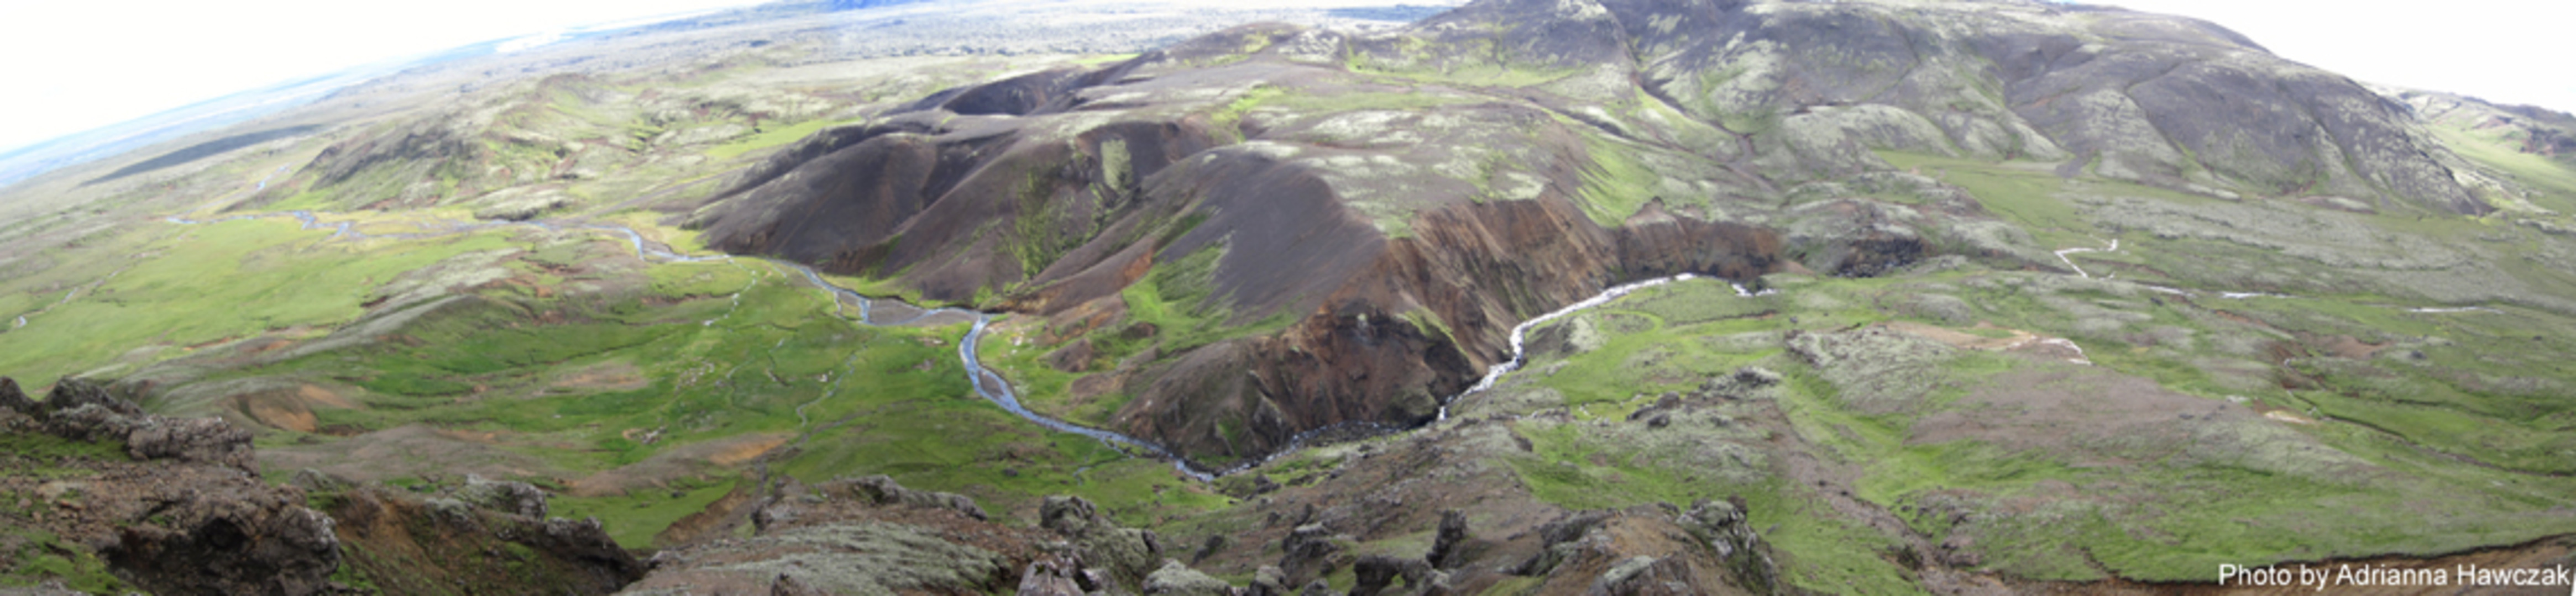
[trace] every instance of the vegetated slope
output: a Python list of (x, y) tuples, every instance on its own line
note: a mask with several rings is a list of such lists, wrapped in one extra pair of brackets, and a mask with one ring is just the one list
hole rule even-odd
[(1888, 165), (1871, 150), (2051, 162), (2060, 176), (2102, 177), (2225, 199), (2284, 198), (2430, 216), (2485, 214), (2520, 187), (2469, 167), (2416, 123), (2410, 110), (2342, 77), (2286, 61), (2211, 23), (2158, 15), (2032, 3), (1554, 2), (1487, 0), (1390, 32), (1363, 36), (1285, 26), (1243, 26), (1102, 68), (1052, 70), (942, 92), (853, 125), (821, 131), (744, 172), (688, 220), (723, 250), (782, 256), (846, 274), (891, 280), (908, 294), (1038, 315), (1020, 335), (1053, 352), (1021, 369), (1071, 393), (1064, 413), (1164, 440), (1191, 456), (1218, 462), (1268, 453), (1300, 431), (1347, 423), (1415, 424), (1505, 352), (1504, 328), (1615, 282), (1687, 271), (1740, 279), (1789, 268), (1868, 276), (1927, 254), (1949, 252), (2044, 268), (2056, 259), (1954, 186)]
[[(617, 547), (671, 552), (635, 592), (704, 585), (785, 591), (1060, 589), (1220, 589), (1203, 574), (1272, 595), (1318, 580), (1333, 590), (1641, 594), (1674, 584), (1759, 593), (2119, 592), (2135, 581), (2208, 581), (2214, 564), (2364, 560), (2416, 566), (2547, 566), (2567, 555), (2576, 434), (2563, 355), (2576, 335), (2576, 240), (2551, 188), (2544, 115), (2401, 93), (2401, 110), (2378, 138), (2427, 143), (2423, 158), (2494, 212), (2462, 218), (2416, 193), (2270, 190), (2176, 141), (2172, 177), (2145, 176), (2162, 158), (2123, 142), (2080, 156), (2085, 121), (2048, 121), (2015, 98), (2030, 82), (1981, 65), (1963, 71), (2002, 111), (1893, 91), (1820, 89), (1840, 77), (1928, 80), (2031, 27), (2082, 41), (2048, 68), (2159, 56), (2217, 56), (2304, 74), (2202, 24), (2048, 5), (1503, 5), (1483, 5), (1385, 36), (1252, 26), (1097, 70), (1063, 57), (869, 62), (851, 76), (733, 64), (693, 78), (536, 76), (479, 90), (473, 109), (405, 116), (99, 185), (154, 189), (144, 217), (67, 215), (44, 248), (0, 256), (0, 308), (30, 316), (0, 348), (21, 376), (113, 378), (158, 414), (219, 415), (259, 437), (261, 471), (340, 523), (342, 582), (392, 591), (609, 589), (637, 570)], [(1527, 366), (1417, 431), (1300, 450), (1210, 483), (1014, 416), (975, 396), (957, 359), (962, 317), (897, 328), (853, 325), (855, 305), (778, 262), (647, 258), (646, 247), (705, 252), (627, 206), (657, 202), (713, 240), (821, 263), (868, 292), (1015, 309), (983, 337), (983, 361), (1051, 416), (1157, 434), (1211, 463), (1269, 452), (1285, 431), (1342, 421), (1410, 421), (1507, 352), (1509, 325), (1618, 281), (1672, 271), (1716, 272), (1777, 293), (1745, 297), (1719, 280), (1675, 282), (1533, 330)], [(0, 542), (9, 575), (105, 585), (108, 574), (57, 536)], [(197, 224), (161, 220), (170, 206), (240, 204), (272, 170), (285, 183), (266, 208), (389, 209)], [(692, 103), (732, 95), (832, 97), (822, 115), (753, 133), (750, 113)], [(85, 472), (22, 457), (7, 484), (36, 498), (0, 516), (71, 511), (48, 483)], [(1741, 72), (1694, 81), (1651, 74), (1719, 29), (1749, 40), (1710, 59)], [(621, 144), (665, 107), (685, 117), (641, 144)], [(550, 223), (485, 227), (449, 207)], [(43, 456), (101, 447), (12, 437)], [(2381, 173), (2334, 145), (2366, 187)], [(1895, 35), (1906, 52), (1845, 50)], [(403, 147), (465, 146), (423, 162)], [(527, 511), (602, 522), (537, 522)]]
[(2422, 90), (2384, 89), (2384, 93), (2410, 106), (2446, 145), (2479, 165), (2487, 175), (2516, 182), (2521, 191), (2498, 197), (2526, 211), (2576, 212), (2576, 115), (2533, 106), (2501, 106), (2471, 97)]
[[(2563, 401), (2456, 374), (2479, 365), (2530, 384), (2563, 387), (2569, 375), (2503, 336), (2527, 328), (2563, 342), (2576, 317), (2516, 308), (2490, 312), (2412, 312), (2358, 300), (2231, 297), (2047, 272), (1988, 270), (1945, 256), (1891, 277), (1852, 280), (1780, 273), (1766, 278), (1779, 293), (1745, 297), (1710, 279), (1668, 283), (1557, 320), (1530, 333), (1529, 368), (1452, 406), (1450, 418), (1409, 433), (1300, 451), (1215, 484), (1244, 500), (1237, 507), (1158, 527), (1165, 536), (1223, 535), (1230, 546), (1193, 564), (1213, 575), (1239, 577), (1281, 557), (1264, 544), (1298, 534), (1329, 534), (1345, 554), (1408, 553), (1447, 528), (1440, 511), (1459, 507), (1485, 548), (1590, 553), (1638, 534), (1582, 529), (1600, 519), (1658, 510), (1667, 518), (1702, 500), (1731, 501), (1777, 566), (1779, 593), (1968, 594), (2281, 593), (2213, 583), (2216, 566), (2302, 562), (2455, 571), (2461, 566), (2540, 568), (2569, 563), (2571, 481), (2545, 456), (2570, 447)], [(1567, 576), (1608, 586), (1636, 571), (1552, 574), (1535, 558), (1528, 565), (1451, 571), (1452, 588), (1487, 593), (1564, 593)], [(2457, 440), (2437, 428), (2498, 429), (2492, 440)], [(2478, 414), (2492, 406), (2537, 414), (2544, 422)], [(2408, 417), (2379, 417), (2383, 408), (2413, 408)], [(1740, 573), (1727, 583), (1761, 592)]]
[[(693, 170), (710, 160), (709, 149), (781, 126), (823, 118), (884, 91), (863, 82), (832, 93), (753, 87), (726, 81), (687, 86), (640, 84), (651, 77), (600, 77), (568, 73), (508, 86), (417, 115), (344, 132), (291, 176), (231, 209), (404, 209), (451, 205), (473, 208), (477, 217), (519, 219), (585, 205), (593, 195), (628, 195), (690, 177)], [(928, 80), (890, 82), (897, 94), (931, 88)]]

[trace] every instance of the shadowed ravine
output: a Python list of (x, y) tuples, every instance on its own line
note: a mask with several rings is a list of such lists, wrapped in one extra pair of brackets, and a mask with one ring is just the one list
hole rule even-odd
[[(1372, 422), (1350, 422), (1299, 432), (1282, 449), (1220, 469), (1194, 462), (1157, 443), (1118, 432), (1084, 426), (1034, 412), (1021, 403), (1009, 380), (982, 366), (976, 352), (995, 313), (951, 307), (925, 308), (895, 299), (866, 296), (850, 288), (831, 283), (810, 266), (791, 262), (759, 259), (801, 273), (808, 282), (831, 293), (857, 302), (859, 313), (852, 321), (868, 326), (902, 326), (920, 323), (942, 313), (972, 317), (973, 324), (959, 343), (959, 355), (976, 394), (1013, 414), (1048, 429), (1089, 437), (1131, 453), (1142, 451), (1144, 455), (1174, 463), (1176, 470), (1189, 477), (1203, 481), (1253, 468), (1282, 454), (1293, 453), (1317, 437), (1333, 434), (1376, 435), (1408, 429)], [(564, 224), (542, 221), (484, 221), (456, 224), (441, 232), (372, 235), (354, 230), (352, 222), (323, 223), (314, 211), (297, 210), (278, 213), (240, 215), (208, 220), (167, 217), (170, 224), (195, 225), (284, 216), (299, 219), (304, 230), (332, 229), (335, 233), (326, 239), (424, 238), (510, 226), (523, 226), (552, 231), (595, 230), (624, 236), (637, 258), (654, 262), (677, 263), (733, 260), (735, 255), (692, 256), (648, 246), (640, 233), (629, 227), (596, 223)], [(1441, 400), (1440, 418), (1445, 418), (1448, 404), (1488, 388), (1526, 362), (1524, 340), (1528, 331), (1549, 321), (1607, 303), (1636, 290), (1697, 277), (1686, 273), (1613, 286), (1588, 298), (1516, 325), (1510, 333), (1511, 353), (1506, 361), (1491, 366), (1483, 377), (1465, 391)], [(876, 305), (890, 300), (915, 313), (897, 320), (878, 320)]]
[[(800, 272), (808, 282), (835, 295), (835, 301), (845, 298), (858, 302), (859, 314), (853, 321), (868, 326), (901, 326), (917, 324), (942, 313), (971, 317), (972, 325), (959, 344), (959, 357), (977, 395), (1013, 414), (1048, 429), (1089, 437), (1129, 453), (1143, 451), (1144, 455), (1173, 463), (1178, 472), (1203, 482), (1256, 467), (1281, 455), (1296, 452), (1318, 437), (1337, 434), (1374, 435), (1410, 430), (1377, 422), (1348, 422), (1299, 432), (1278, 450), (1219, 469), (1194, 462), (1157, 443), (1115, 431), (1084, 426), (1034, 412), (1021, 403), (1009, 380), (982, 366), (976, 352), (995, 313), (951, 307), (925, 308), (896, 299), (868, 297), (850, 288), (830, 283), (810, 266), (791, 262), (759, 259)], [(670, 263), (731, 261), (736, 255), (692, 256), (648, 246), (640, 233), (628, 227), (593, 223), (565, 225), (541, 221), (485, 221), (457, 224), (445, 231), (432, 233), (371, 235), (353, 230), (352, 222), (322, 223), (314, 212), (298, 210), (279, 213), (240, 215), (210, 220), (165, 217), (173, 224), (197, 225), (244, 219), (290, 216), (302, 221), (302, 229), (334, 229), (330, 238), (423, 238), (510, 226), (524, 226), (547, 230), (593, 230), (623, 235), (639, 260)], [(1700, 277), (1690, 272), (1612, 286), (1592, 296), (1514, 325), (1509, 334), (1510, 355), (1503, 361), (1492, 365), (1476, 383), (1460, 393), (1441, 399), (1437, 420), (1446, 420), (1450, 404), (1491, 387), (1526, 363), (1526, 334), (1544, 323), (1608, 303), (1638, 290)], [(888, 300), (916, 313), (898, 320), (884, 321), (876, 319), (876, 305)], [(2408, 309), (2414, 312), (2451, 312), (2492, 311), (2483, 307)], [(2116, 242), (2106, 249), (2070, 249), (2057, 252), (2061, 260), (2070, 252), (2117, 251)], [(2224, 299), (2279, 295), (2273, 294), (2218, 292)], [(1755, 295), (1739, 283), (1733, 285), (1739, 298)], [(2158, 286), (2147, 286), (2161, 292), (2185, 294), (2189, 291)], [(2091, 277), (2068, 261), (2079, 276)]]

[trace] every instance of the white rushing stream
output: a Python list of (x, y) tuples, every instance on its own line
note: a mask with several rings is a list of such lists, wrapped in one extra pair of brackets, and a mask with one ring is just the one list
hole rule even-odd
[[(1365, 432), (1391, 432), (1405, 429), (1372, 422), (1357, 422), (1310, 430), (1296, 435), (1286, 446), (1269, 455), (1217, 470), (1203, 469), (1154, 442), (1108, 430), (1092, 428), (1039, 414), (1022, 405), (1008, 381), (982, 366), (976, 351), (994, 315), (986, 312), (949, 307), (929, 309), (894, 301), (910, 314), (898, 320), (877, 320), (875, 305), (888, 299), (866, 297), (851, 289), (828, 282), (810, 267), (793, 263), (775, 263), (801, 272), (807, 281), (834, 294), (836, 314), (845, 298), (858, 303), (857, 323), (872, 326), (901, 326), (925, 322), (940, 314), (953, 314), (972, 321), (971, 327), (959, 344), (958, 353), (973, 389), (981, 397), (1022, 418), (1049, 429), (1089, 437), (1130, 453), (1137, 452), (1173, 463), (1178, 472), (1201, 481), (1255, 467), (1274, 458), (1299, 450), (1309, 440), (1333, 431), (1358, 427)], [(286, 216), (301, 220), (303, 229), (334, 229), (330, 238), (423, 238), (507, 226), (524, 226), (547, 230), (595, 230), (624, 236), (640, 260), (681, 263), (735, 260), (731, 255), (689, 256), (650, 246), (639, 233), (628, 227), (598, 224), (563, 226), (547, 222), (485, 221), (453, 224), (443, 231), (415, 234), (370, 235), (354, 230), (352, 221), (323, 224), (313, 212), (302, 210), (201, 220), (170, 217), (165, 220), (173, 224), (198, 225), (245, 219)], [(1616, 285), (1585, 299), (1515, 325), (1509, 333), (1510, 357), (1491, 366), (1473, 386), (1441, 401), (1436, 420), (1447, 420), (1450, 405), (1468, 396), (1488, 390), (1526, 363), (1527, 332), (1564, 316), (1606, 304), (1638, 290), (1699, 277), (1686, 273)], [(2105, 248), (2069, 248), (2053, 253), (2080, 276), (2093, 277), (2067, 257), (2080, 252), (2117, 252), (2120, 243), (2115, 239)], [(2488, 307), (2425, 307), (2405, 309), (2417, 313), (2498, 312)], [(2260, 297), (2291, 298), (2285, 295), (2255, 292), (2217, 292), (2218, 297), (2232, 299)], [(1752, 292), (1739, 283), (1729, 283), (1739, 298), (1776, 293), (1776, 289)], [(2149, 285), (2149, 290), (2191, 297), (2192, 291)], [(2066, 340), (2052, 339), (2074, 349), (2083, 363), (2081, 348)], [(29, 324), (23, 315), (14, 320), (17, 328)]]
[[(1684, 273), (1679, 275), (1645, 280), (1612, 287), (1591, 297), (1521, 323), (1512, 328), (1509, 338), (1511, 354), (1505, 361), (1491, 365), (1486, 373), (1477, 383), (1458, 395), (1442, 400), (1437, 417), (1438, 421), (1447, 419), (1449, 405), (1464, 397), (1489, 389), (1503, 377), (1525, 364), (1525, 340), (1528, 331), (1538, 326), (1572, 313), (1598, 306), (1641, 289), (1694, 278), (1694, 274)], [(1733, 285), (1738, 296), (1751, 296), (1741, 285)]]

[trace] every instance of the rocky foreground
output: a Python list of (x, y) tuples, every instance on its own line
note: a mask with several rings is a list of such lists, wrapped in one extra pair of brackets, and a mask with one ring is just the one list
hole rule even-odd
[(317, 474), (301, 474), (284, 486), (265, 481), (254, 472), (252, 434), (216, 418), (182, 419), (151, 415), (95, 384), (76, 379), (63, 381), (42, 401), (30, 400), (11, 379), (0, 380), (0, 440), (11, 448), (0, 454), (0, 517), (9, 529), (0, 535), (0, 585), (39, 583), (29, 590), (110, 593), (141, 591), (163, 594), (510, 593), (529, 591), (606, 594), (640, 576), (642, 565), (608, 539), (596, 523), (545, 518), (545, 495), (527, 484), (470, 480), (452, 490), (427, 495), (381, 486), (355, 486)]
[(806, 484), (781, 476), (754, 506), (738, 536), (668, 548), (641, 562), (611, 541), (596, 522), (549, 518), (546, 492), (528, 484), (469, 477), (457, 486), (426, 492), (377, 484), (360, 485), (309, 470), (280, 486), (253, 473), (251, 434), (216, 418), (178, 419), (153, 415), (85, 380), (63, 380), (42, 402), (28, 398), (11, 379), (0, 379), (0, 439), (13, 448), (0, 455), (0, 514), (12, 527), (0, 540), (0, 582), (36, 585), (0, 589), (0, 593), (321, 594), (535, 593), (676, 595), (937, 593), (1270, 595), (1334, 593), (1324, 576), (1347, 569), (1356, 582), (1346, 594), (1448, 594), (1508, 577), (1539, 578), (1546, 594), (1773, 593), (1779, 580), (1769, 549), (1747, 525), (1741, 503), (1702, 501), (1685, 510), (1668, 504), (1572, 513), (1507, 538), (1472, 536), (1464, 511), (1444, 510), (1428, 550), (1400, 555), (1354, 553), (1352, 538), (1334, 530), (1360, 520), (1307, 507), (1295, 519), (1272, 518), (1278, 558), (1238, 586), (1190, 567), (1231, 545), (1217, 536), (1200, 545), (1171, 544), (1152, 531), (1121, 526), (1083, 497), (1046, 498), (1033, 522), (996, 518), (963, 495), (906, 489), (883, 475)]
[(0, 424), (11, 447), (0, 460), (0, 513), (10, 528), (0, 539), (0, 569), (54, 571), (80, 589), (111, 592), (138, 589), (161, 593), (324, 593), (335, 589), (329, 577), (342, 563), (342, 542), (334, 533), (332, 519), (306, 506), (303, 490), (263, 483), (252, 469), (251, 434), (216, 419), (171, 419), (149, 414), (89, 383), (64, 381), (42, 402), (30, 401), (12, 380), (0, 379)]
[(470, 477), (455, 488), (426, 495), (383, 485), (358, 486), (317, 473), (299, 473), (288, 485), (267, 484), (251, 472), (251, 435), (219, 419), (173, 419), (152, 415), (84, 380), (65, 380), (43, 401), (30, 400), (12, 380), (0, 379), (0, 425), (14, 449), (0, 460), (0, 494), (15, 498), (0, 565), (25, 577), (56, 575), (33, 591), (269, 594), (542, 592), (656, 594), (751, 593), (791, 594), (954, 593), (1332, 594), (1323, 577), (1341, 568), (1354, 572), (1358, 594), (1456, 594), (1462, 577), (1486, 584), (1503, 575), (1541, 578), (1549, 593), (1651, 594), (1773, 592), (1779, 579), (1768, 549), (1746, 523), (1741, 504), (1717, 501), (1574, 513), (1506, 539), (1471, 536), (1464, 512), (1443, 511), (1432, 547), (1416, 556), (1357, 555), (1327, 521), (1310, 504), (1298, 518), (1271, 520), (1283, 533), (1276, 564), (1261, 566), (1246, 586), (1220, 581), (1180, 561), (1205, 558), (1227, 545), (1219, 538), (1199, 546), (1168, 544), (1151, 530), (1122, 527), (1079, 496), (1048, 498), (1033, 526), (995, 519), (966, 496), (905, 489), (883, 475), (806, 485), (784, 477), (751, 515), (748, 535), (664, 550), (642, 563), (607, 539), (597, 524), (547, 517), (546, 493), (530, 485)]

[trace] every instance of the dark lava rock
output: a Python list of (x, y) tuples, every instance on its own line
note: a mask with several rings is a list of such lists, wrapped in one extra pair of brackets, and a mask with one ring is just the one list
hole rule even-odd
[(535, 519), (545, 519), (550, 510), (545, 491), (525, 482), (488, 480), (476, 475), (468, 474), (465, 484), (452, 492), (453, 498), (478, 507)]
[(1086, 592), (1076, 579), (1081, 575), (1076, 565), (1057, 560), (1042, 560), (1028, 564), (1014, 593), (1020, 596), (1083, 596)]
[(851, 498), (879, 505), (897, 505), (926, 508), (942, 508), (957, 511), (977, 520), (989, 519), (987, 513), (970, 498), (952, 493), (913, 490), (900, 486), (886, 475), (874, 475), (862, 478), (838, 480), (817, 485), (812, 489), (815, 493), (834, 497)]
[(1675, 522), (1710, 548), (1732, 576), (1736, 584), (1754, 589), (1759, 593), (1766, 593), (1780, 586), (1780, 572), (1768, 546), (1750, 525), (1740, 500), (1703, 500), (1697, 502)]
[(1238, 596), (1242, 590), (1173, 560), (1166, 560), (1164, 564), (1145, 579), (1140, 591), (1147, 596)]
[(1376, 596), (1386, 592), (1396, 578), (1402, 578), (1407, 588), (1417, 592), (1429, 587), (1433, 571), (1430, 564), (1420, 559), (1397, 558), (1380, 555), (1362, 556), (1352, 564), (1356, 582), (1349, 596)]
[(549, 509), (543, 493), (523, 483), (490, 481), (469, 477), (466, 483), (443, 496), (430, 496), (381, 485), (351, 486), (317, 496), (337, 523), (336, 533), (371, 556), (352, 558), (349, 562), (381, 588), (394, 593), (440, 592), (610, 594), (643, 577), (647, 566), (614, 542), (595, 519), (572, 520), (527, 514)]
[(1278, 566), (1283, 570), (1285, 583), (1299, 583), (1328, 574), (1346, 558), (1343, 554), (1341, 545), (1332, 541), (1332, 532), (1321, 524), (1305, 524), (1292, 529), (1283, 539), (1281, 546), (1282, 556)]
[(1117, 585), (1136, 586), (1156, 569), (1165, 552), (1156, 534), (1149, 530), (1120, 527), (1097, 511), (1097, 507), (1086, 499), (1070, 496), (1049, 496), (1040, 505), (1040, 527), (1057, 533), (1071, 542), (1089, 569), (1104, 570)]
[(1424, 559), (1437, 569), (1453, 569), (1465, 560), (1464, 546), (1469, 537), (1466, 516), (1461, 510), (1443, 510), (1442, 518), (1437, 527), (1434, 544)]
[[(303, 490), (267, 485), (251, 472), (250, 435), (217, 419), (168, 419), (150, 414), (94, 384), (78, 379), (63, 379), (43, 403), (29, 400), (12, 380), (0, 379), (0, 433), (45, 435), (73, 441), (121, 443), (131, 460), (48, 457), (41, 462), (14, 454), (0, 454), (0, 493), (52, 495), (27, 511), (0, 511), (0, 525), (44, 532), (101, 556), (119, 577), (156, 593), (317, 594), (335, 590), (328, 577), (341, 565), (341, 544), (331, 519), (306, 507)], [(59, 469), (86, 470), (71, 479), (59, 479)]]
[(59, 381), (44, 402), (30, 401), (13, 381), (0, 385), (0, 404), (40, 422), (45, 433), (76, 440), (117, 442), (125, 444), (131, 456), (138, 459), (164, 459), (225, 465), (247, 472), (255, 472), (250, 433), (217, 419), (173, 419), (147, 414), (131, 402), (111, 395), (106, 388), (83, 379), (69, 378)]

